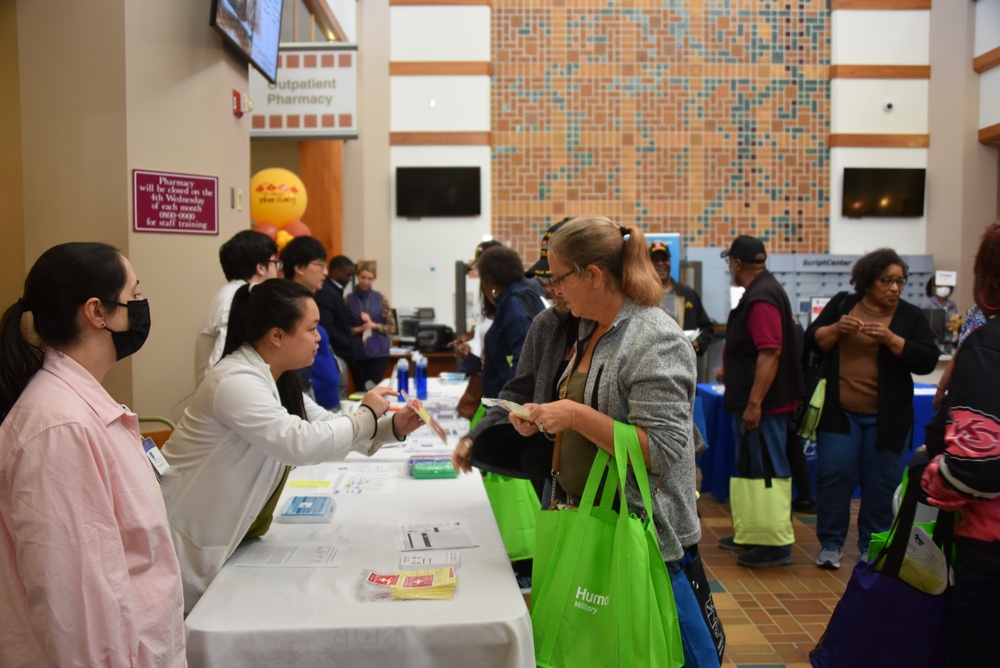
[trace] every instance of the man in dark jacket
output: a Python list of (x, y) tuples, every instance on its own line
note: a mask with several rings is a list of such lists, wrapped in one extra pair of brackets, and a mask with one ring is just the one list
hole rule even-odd
[(671, 253), (668, 245), (662, 241), (657, 240), (649, 243), (650, 256), (654, 267), (661, 281), (663, 293), (661, 308), (679, 323), (684, 330), (702, 330), (692, 343), (697, 355), (701, 356), (705, 353), (712, 338), (714, 323), (704, 309), (699, 295), (692, 287), (673, 280), (671, 276)]
[(346, 399), (348, 382), (347, 364), (351, 357), (353, 344), (348, 311), (343, 294), (345, 287), (351, 280), (355, 272), (355, 263), (344, 255), (337, 255), (329, 263), (329, 273), (320, 290), (316, 292), (315, 297), (320, 313), (320, 323), (328, 332), (330, 343), (340, 374), (340, 399)]
[[(734, 430), (739, 461), (742, 440), (746, 434), (749, 453), (749, 477), (758, 478), (765, 475), (765, 449), (774, 470), (769, 473), (776, 478), (790, 478), (791, 471), (785, 452), (788, 416), (796, 407), (803, 392), (803, 382), (800, 364), (801, 353), (789, 300), (783, 288), (765, 267), (766, 253), (762, 241), (749, 236), (738, 236), (721, 255), (727, 259), (734, 282), (745, 289), (744, 295), (729, 316), (723, 361), (725, 390), (724, 409), (734, 415)], [(734, 538), (723, 538), (719, 543), (724, 549), (743, 550), (736, 561), (746, 567), (760, 568), (792, 564), (791, 542), (781, 545), (747, 545), (735, 543)], [(791, 536), (790, 527), (776, 527), (775, 532)], [(738, 512), (747, 513), (754, 510), (742, 508)]]

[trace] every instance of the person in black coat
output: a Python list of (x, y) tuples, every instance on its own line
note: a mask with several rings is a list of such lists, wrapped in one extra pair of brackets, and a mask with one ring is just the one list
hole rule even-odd
[(671, 274), (671, 253), (668, 245), (662, 241), (656, 240), (648, 244), (651, 259), (655, 270), (660, 279), (663, 292), (661, 308), (677, 321), (684, 330), (702, 330), (692, 343), (697, 355), (702, 356), (707, 350), (713, 336), (714, 323), (704, 309), (699, 295), (691, 286), (672, 280)]
[(908, 266), (893, 249), (881, 248), (861, 257), (852, 269), (853, 294), (842, 292), (833, 297), (806, 333), (805, 347), (821, 356), (820, 372), (827, 381), (824, 406), (817, 432), (817, 534), (822, 547), (815, 563), (822, 568), (838, 568), (850, 521), (850, 504), (853, 491), (860, 483), (862, 490), (861, 506), (858, 518), (859, 550), (865, 558), (872, 533), (888, 530), (892, 521), (891, 497), (902, 477), (907, 451), (912, 447), (913, 407), (913, 375), (933, 372), (940, 354), (925, 316), (918, 307), (902, 300), (900, 294), (907, 281)]
[(327, 331), (340, 374), (340, 399), (347, 399), (348, 364), (352, 357), (353, 338), (351, 333), (349, 312), (343, 294), (346, 285), (351, 282), (355, 272), (355, 263), (345, 255), (338, 255), (331, 259), (328, 267), (329, 273), (320, 290), (314, 294), (320, 312), (320, 324)]

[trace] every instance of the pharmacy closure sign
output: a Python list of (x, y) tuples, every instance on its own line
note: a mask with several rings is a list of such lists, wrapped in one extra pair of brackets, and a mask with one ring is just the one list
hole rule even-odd
[(191, 234), (218, 235), (218, 177), (140, 170), (133, 170), (133, 231), (138, 232), (159, 232)]

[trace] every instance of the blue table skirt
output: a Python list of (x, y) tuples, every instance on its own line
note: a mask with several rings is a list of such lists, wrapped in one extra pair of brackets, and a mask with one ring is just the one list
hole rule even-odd
[[(695, 421), (705, 438), (708, 448), (698, 461), (702, 474), (701, 493), (709, 493), (720, 501), (727, 501), (730, 477), (736, 476), (735, 454), (736, 448), (731, 415), (724, 411), (722, 385), (698, 384), (695, 407)], [(913, 442), (916, 447), (924, 443), (925, 425), (933, 415), (932, 400), (936, 386), (915, 383)], [(810, 468), (815, 484), (815, 444), (804, 444), (810, 462)]]

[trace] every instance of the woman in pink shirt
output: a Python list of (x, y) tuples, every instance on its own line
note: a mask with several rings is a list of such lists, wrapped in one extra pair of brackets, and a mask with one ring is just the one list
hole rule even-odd
[(22, 297), (6, 311), (0, 324), (0, 653), (0, 666), (186, 666), (180, 576), (154, 467), (144, 452), (136, 416), (104, 391), (100, 383), (115, 362), (139, 350), (150, 330), (149, 310), (130, 262), (112, 247), (97, 243), (67, 243), (49, 249), (39, 258), (27, 276)]

